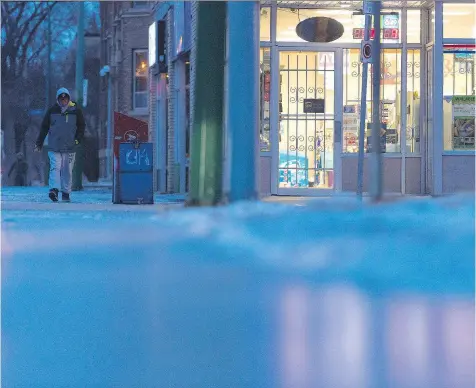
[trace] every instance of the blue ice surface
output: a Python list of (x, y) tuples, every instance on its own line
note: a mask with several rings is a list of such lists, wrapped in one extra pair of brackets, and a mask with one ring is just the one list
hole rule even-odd
[[(104, 199), (84, 192), (84, 210), (68, 211), (67, 204), (57, 210), (8, 210), (2, 212), (2, 381), (5, 387), (284, 387), (423, 387), (474, 387), (474, 196), (463, 195), (437, 199), (404, 200), (375, 206), (334, 199), (309, 201), (305, 206), (256, 202), (213, 208), (176, 208), (166, 211), (100, 211), (87, 205)], [(2, 193), (2, 204), (10, 200), (9, 193)]]

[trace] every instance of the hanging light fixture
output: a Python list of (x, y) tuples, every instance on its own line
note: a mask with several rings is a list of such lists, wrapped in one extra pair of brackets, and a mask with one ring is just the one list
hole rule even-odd
[(327, 43), (338, 39), (344, 34), (344, 27), (340, 22), (334, 19), (326, 17), (311, 17), (300, 22), (296, 27), (296, 34), (302, 39), (309, 42)]

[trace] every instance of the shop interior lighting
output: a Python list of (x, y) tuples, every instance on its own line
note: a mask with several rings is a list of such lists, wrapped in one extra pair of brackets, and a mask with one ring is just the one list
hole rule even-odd
[[(382, 15), (399, 15), (399, 13), (394, 11), (390, 12), (383, 12), (379, 13)], [(354, 16), (360, 16), (364, 15), (363, 10), (362, 10), (351, 13)]]

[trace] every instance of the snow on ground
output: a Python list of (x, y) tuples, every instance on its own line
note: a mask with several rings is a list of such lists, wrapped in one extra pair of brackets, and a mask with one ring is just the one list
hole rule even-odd
[(8, 386), (33, 386), (202, 387), (428, 387), (474, 387), (474, 292), (475, 196), (465, 194), (442, 198), (409, 198), (378, 205), (362, 204), (353, 198), (337, 198), (241, 203), (215, 208), (183, 208), (183, 196), (157, 196), (154, 206), (122, 206), (110, 204), (110, 190), (87, 190), (73, 194), (74, 204), (49, 204), (44, 188), (4, 188), (2, 194), (2, 378)]

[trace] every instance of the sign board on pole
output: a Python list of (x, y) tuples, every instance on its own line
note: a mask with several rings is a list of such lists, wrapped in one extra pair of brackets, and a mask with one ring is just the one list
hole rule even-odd
[(372, 1), (364, 1), (363, 8), (364, 15), (365, 14), (373, 14), (373, 5)]
[(361, 46), (361, 62), (364, 63), (372, 63), (372, 57), (373, 45), (372, 41), (368, 40), (367, 41), (363, 40)]
[(87, 105), (88, 87), (88, 81), (87, 79), (83, 79), (83, 107), (86, 107)]

